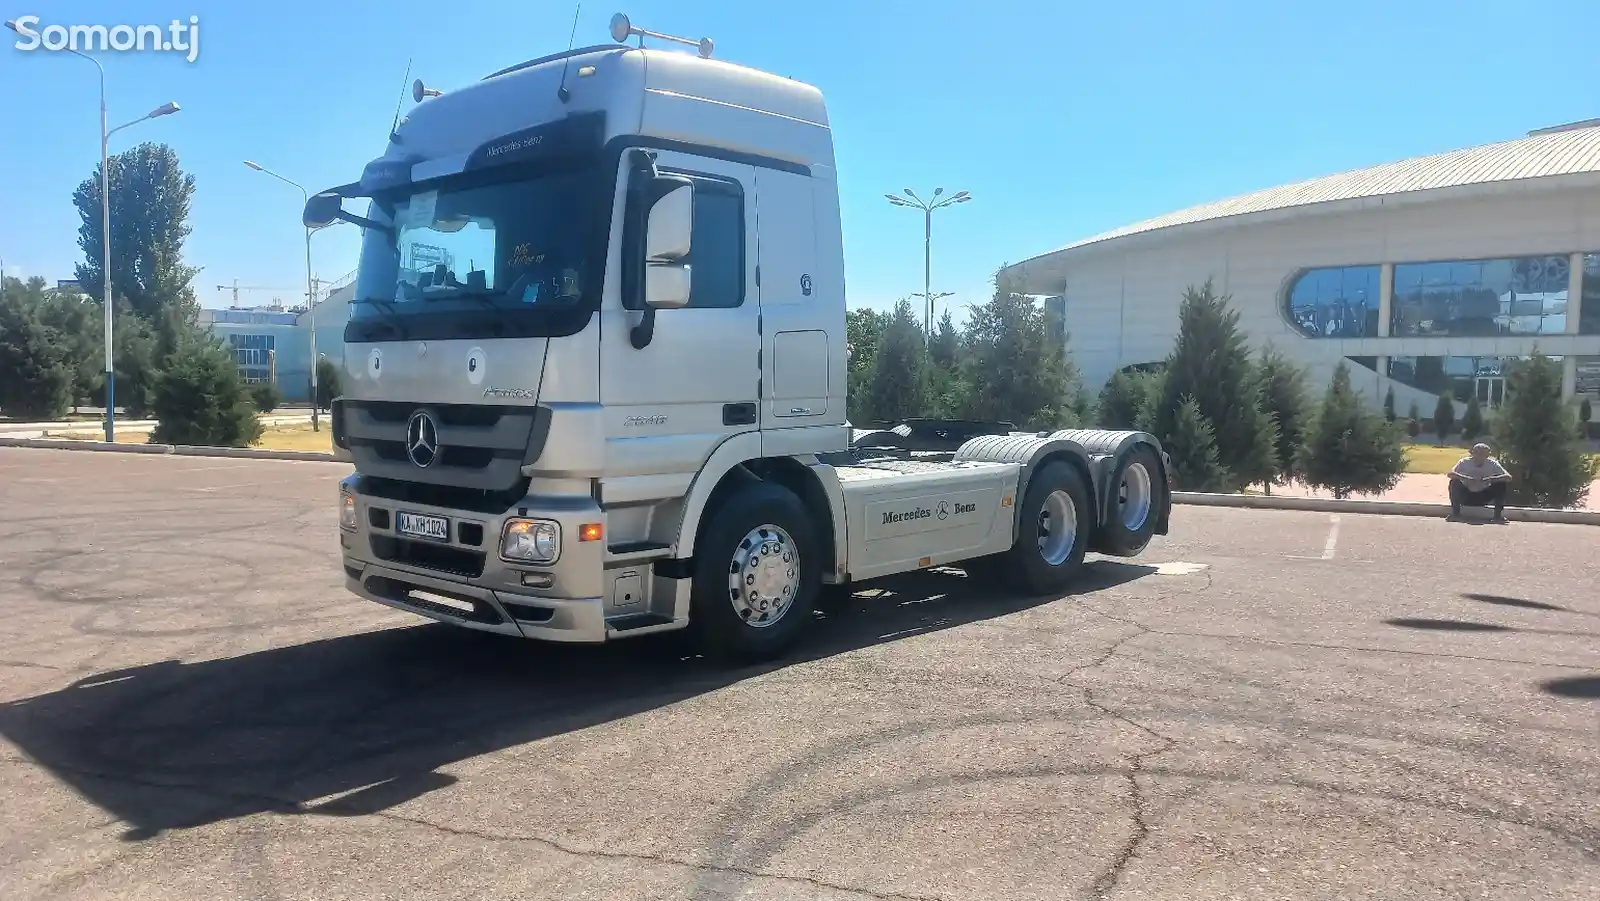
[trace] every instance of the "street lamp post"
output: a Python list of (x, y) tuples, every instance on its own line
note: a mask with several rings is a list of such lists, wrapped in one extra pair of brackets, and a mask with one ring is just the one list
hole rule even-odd
[[(114, 351), (113, 339), (114, 315), (111, 293), (111, 276), (109, 190), (109, 137), (116, 132), (146, 120), (172, 114), (181, 110), (177, 103), (170, 102), (132, 121), (108, 130), (107, 107), (105, 97), (105, 73), (102, 65), (94, 58), (69, 47), (62, 47), (65, 51), (94, 63), (99, 73), (101, 150), (101, 203), (103, 244), (102, 295), (104, 319), (104, 370), (106, 395), (105, 406), (104, 439), (109, 443), (114, 441), (115, 404)], [(7, 20), (5, 24), (7, 28), (20, 34), (21, 30), (15, 20)]]
[(936, 187), (930, 200), (925, 201), (909, 188), (904, 189), (903, 195), (885, 194), (886, 199), (893, 205), (920, 209), (925, 213), (924, 254), (925, 258), (924, 274), (925, 278), (924, 291), (921, 295), (925, 302), (925, 335), (931, 335), (931, 315), (934, 302), (939, 298), (952, 295), (947, 291), (936, 296), (931, 293), (931, 220), (933, 211), (952, 205), (968, 202), (973, 198), (969, 192), (963, 190), (940, 200), (944, 188)]
[[(313, 285), (311, 246), (311, 236), (314, 230), (306, 226), (305, 231), (306, 279), (310, 337), (310, 379), (313, 432), (320, 431), (320, 415), (318, 396), (318, 356), (316, 346), (316, 300)], [(304, 186), (255, 162), (246, 160), (245, 165), (288, 184), (300, 190), (303, 198), (302, 208), (309, 201), (309, 195)]]

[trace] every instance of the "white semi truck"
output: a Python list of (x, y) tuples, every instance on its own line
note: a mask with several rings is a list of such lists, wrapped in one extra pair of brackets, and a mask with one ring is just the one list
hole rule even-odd
[[(832, 133), (819, 90), (798, 81), (714, 59), (711, 45), (641, 30), (620, 14), (611, 22), (615, 44), (576, 49), (513, 66), (454, 92), (413, 86), (418, 104), (393, 129), (387, 149), (355, 182), (316, 195), (304, 209), (308, 228), (344, 219), (364, 229), (343, 358), (344, 393), (332, 410), (334, 444), (355, 469), (339, 486), (339, 531), (348, 589), (369, 600), (469, 628), (553, 641), (594, 642), (688, 628), (706, 653), (747, 660), (777, 655), (793, 642), (821, 603), (863, 580), (947, 564), (993, 572), (1031, 595), (1067, 591), (1089, 551), (1133, 557), (1166, 530), (1172, 502), (1167, 460), (1154, 437), (1136, 432), (1017, 433), (1009, 424), (914, 421), (889, 430), (854, 431), (846, 417), (845, 281)], [(698, 46), (698, 53), (644, 46), (644, 37)], [(344, 209), (356, 197), (367, 201), (364, 215)]]

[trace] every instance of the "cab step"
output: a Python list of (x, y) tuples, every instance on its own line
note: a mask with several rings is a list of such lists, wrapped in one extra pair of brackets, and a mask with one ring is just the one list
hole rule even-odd
[(607, 567), (634, 565), (651, 562), (667, 558), (671, 552), (671, 545), (666, 543), (640, 541), (638, 542), (627, 542), (608, 546), (605, 561)]
[(626, 634), (630, 636), (680, 628), (687, 625), (687, 621), (678, 621), (667, 615), (647, 612), (643, 613), (629, 614), (608, 619), (606, 622), (608, 635)]

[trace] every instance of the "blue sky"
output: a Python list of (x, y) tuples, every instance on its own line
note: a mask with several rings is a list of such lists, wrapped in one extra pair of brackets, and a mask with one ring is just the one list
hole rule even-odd
[[(716, 40), (718, 56), (817, 84), (828, 99), (839, 161), (850, 303), (883, 307), (922, 287), (921, 214), (888, 206), (881, 195), (904, 188), (972, 191), (974, 202), (935, 214), (934, 287), (959, 305), (985, 299), (994, 269), (1087, 235), (1191, 204), (1345, 169), (1519, 136), (1532, 128), (1600, 115), (1600, 58), (1592, 53), (1600, 12), (1593, 0), (1530, 0), (1517, 11), (1489, 0), (1347, 0), (1333, 5), (1268, 2), (1132, 2), (1092, 4), (1037, 0), (825, 0), (780, 4), (727, 0), (585, 0), (577, 43), (606, 43), (606, 22), (619, 9), (645, 28)], [(215, 285), (233, 282), (291, 289), (241, 294), (246, 303), (293, 297), (305, 277), (297, 191), (242, 165), (251, 158), (315, 190), (352, 180), (383, 149), (409, 56), (413, 74), (446, 91), (512, 63), (566, 47), (575, 3), (526, 0), (245, 3), (220, 0), (0, 1), (0, 19), (36, 13), (44, 24), (157, 24), (199, 16), (200, 52), (193, 65), (174, 53), (106, 53), (111, 124), (126, 122), (171, 99), (182, 113), (135, 126), (113, 137), (113, 153), (145, 140), (169, 142), (198, 181), (187, 253), (203, 304), (227, 305)], [(98, 161), (96, 74), (90, 63), (67, 55), (15, 50), (10, 32), (0, 32), (0, 253), (9, 274), (66, 278), (79, 258), (71, 193)], [(318, 277), (333, 279), (355, 268), (357, 232), (348, 225), (316, 236), (314, 251)]]

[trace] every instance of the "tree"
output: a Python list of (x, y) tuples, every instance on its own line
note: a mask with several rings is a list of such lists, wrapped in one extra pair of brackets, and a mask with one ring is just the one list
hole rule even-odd
[[(109, 178), (112, 233), (112, 292), (140, 316), (151, 320), (161, 308), (175, 306), (198, 309), (190, 281), (198, 271), (182, 263), (183, 244), (191, 230), (187, 221), (195, 185), (194, 178), (181, 170), (176, 153), (168, 145), (145, 143), (109, 158)], [(75, 273), (84, 290), (92, 297), (102, 297), (104, 236), (102, 222), (99, 166), (78, 188), (72, 198), (80, 216), (79, 245), (86, 257)]]
[(1383, 412), (1385, 420), (1390, 423), (1396, 422), (1396, 402), (1393, 388), (1391, 385), (1387, 390), (1383, 402)]
[(128, 309), (124, 308), (118, 311), (114, 325), (115, 359), (115, 400), (118, 406), (123, 407), (131, 418), (140, 419), (147, 418), (151, 412), (157, 378), (164, 363), (159, 354), (159, 343), (155, 327)]
[(1466, 442), (1472, 442), (1485, 433), (1485, 422), (1480, 404), (1475, 394), (1469, 400), (1466, 411), (1461, 420), (1460, 426), (1461, 436)]
[(970, 391), (959, 370), (960, 335), (955, 326), (950, 311), (946, 309), (934, 331), (929, 345), (930, 369), (930, 384), (929, 391), (930, 415), (947, 418), (960, 417), (963, 404)]
[(912, 310), (909, 300), (903, 298), (898, 303), (878, 346), (873, 363), (871, 382), (868, 388), (869, 406), (878, 419), (894, 422), (926, 416), (928, 411), (928, 356), (923, 331)]
[(1398, 428), (1367, 408), (1352, 387), (1347, 363), (1340, 361), (1301, 452), (1300, 466), (1306, 485), (1332, 491), (1335, 498), (1342, 499), (1354, 494), (1377, 494), (1394, 488), (1404, 471), (1406, 461)]
[(929, 344), (929, 354), (932, 364), (943, 369), (951, 369), (956, 365), (959, 348), (959, 335), (955, 327), (951, 312), (947, 308), (940, 319)]
[(1145, 372), (1122, 370), (1113, 374), (1103, 387), (1098, 397), (1096, 408), (1096, 422), (1099, 428), (1123, 430), (1141, 429), (1152, 401), (1151, 390), (1157, 387), (1154, 376)]
[(1256, 371), (1263, 411), (1270, 417), (1276, 429), (1274, 448), (1275, 481), (1279, 483), (1293, 482), (1299, 476), (1297, 463), (1299, 447), (1303, 444), (1310, 413), (1305, 371), (1272, 348), (1263, 349)]
[(64, 361), (72, 374), (71, 403), (80, 404), (97, 398), (103, 391), (103, 315), (101, 306), (91, 298), (73, 291), (57, 289), (43, 292), (39, 301), (38, 314), (41, 322), (56, 333), (60, 342), (58, 346)]
[(1593, 412), (1590, 398), (1585, 394), (1581, 399), (1578, 408), (1579, 435), (1587, 439), (1593, 430), (1591, 423)]
[(342, 388), (342, 377), (339, 367), (327, 358), (319, 360), (317, 366), (317, 403), (319, 408), (324, 410), (331, 409), (332, 401), (343, 393)]
[(1049, 339), (1043, 312), (1032, 298), (1013, 290), (1013, 286), (997, 273), (994, 294), (989, 301), (972, 309), (963, 337), (959, 369), (966, 394), (959, 408), (969, 418), (993, 421), (1004, 420), (1033, 431), (1080, 426), (1089, 401), (1064, 342)]
[(1208, 492), (1224, 491), (1233, 479), (1218, 461), (1212, 427), (1201, 412), (1194, 398), (1184, 397), (1173, 418), (1173, 434), (1167, 450), (1171, 459), (1174, 481), (1178, 490)]
[(158, 422), (150, 437), (154, 443), (245, 447), (259, 440), (262, 430), (251, 395), (239, 374), (236, 362), (230, 353), (208, 333), (196, 333), (183, 337), (164, 369), (155, 380), (152, 407)]
[(865, 308), (846, 311), (847, 361), (847, 415), (857, 422), (865, 422), (877, 418), (870, 407), (869, 387), (878, 347), (889, 320), (887, 315), (875, 310)]
[(1448, 440), (1455, 427), (1455, 418), (1454, 401), (1448, 393), (1439, 395), (1433, 416), (1435, 433), (1437, 441), (1441, 445)]
[(1417, 403), (1413, 402), (1410, 406), (1406, 422), (1406, 430), (1408, 437), (1415, 439), (1420, 435), (1421, 429), (1421, 420), (1420, 411)]
[(1184, 397), (1191, 397), (1214, 430), (1218, 459), (1234, 481), (1232, 488), (1271, 481), (1276, 471), (1271, 450), (1277, 440), (1263, 437), (1273, 429), (1270, 417), (1261, 409), (1260, 385), (1253, 376), (1249, 349), (1238, 327), (1239, 312), (1230, 308), (1230, 296), (1218, 294), (1209, 278), (1200, 288), (1186, 288), (1179, 312), (1179, 331), (1175, 346), (1167, 361), (1162, 391), (1154, 417), (1155, 433), (1165, 444), (1175, 440), (1175, 415)]
[(72, 372), (62, 352), (63, 337), (41, 322), (38, 316), (38, 301), (43, 295), (43, 279), (35, 277), (24, 286), (16, 279), (8, 279), (5, 292), (0, 298), (0, 409), (13, 418), (25, 420), (48, 420), (61, 417), (71, 404)]
[(262, 413), (270, 413), (282, 404), (282, 395), (276, 384), (270, 381), (263, 381), (252, 385), (249, 390), (255, 408)]
[(1562, 382), (1561, 366), (1535, 349), (1533, 356), (1509, 367), (1506, 373), (1506, 403), (1498, 412), (1493, 425), (1499, 460), (1512, 477), (1508, 490), (1508, 502), (1516, 506), (1566, 508), (1583, 505), (1600, 462), (1585, 453), (1584, 442), (1576, 434), (1575, 414), (1561, 398)]

